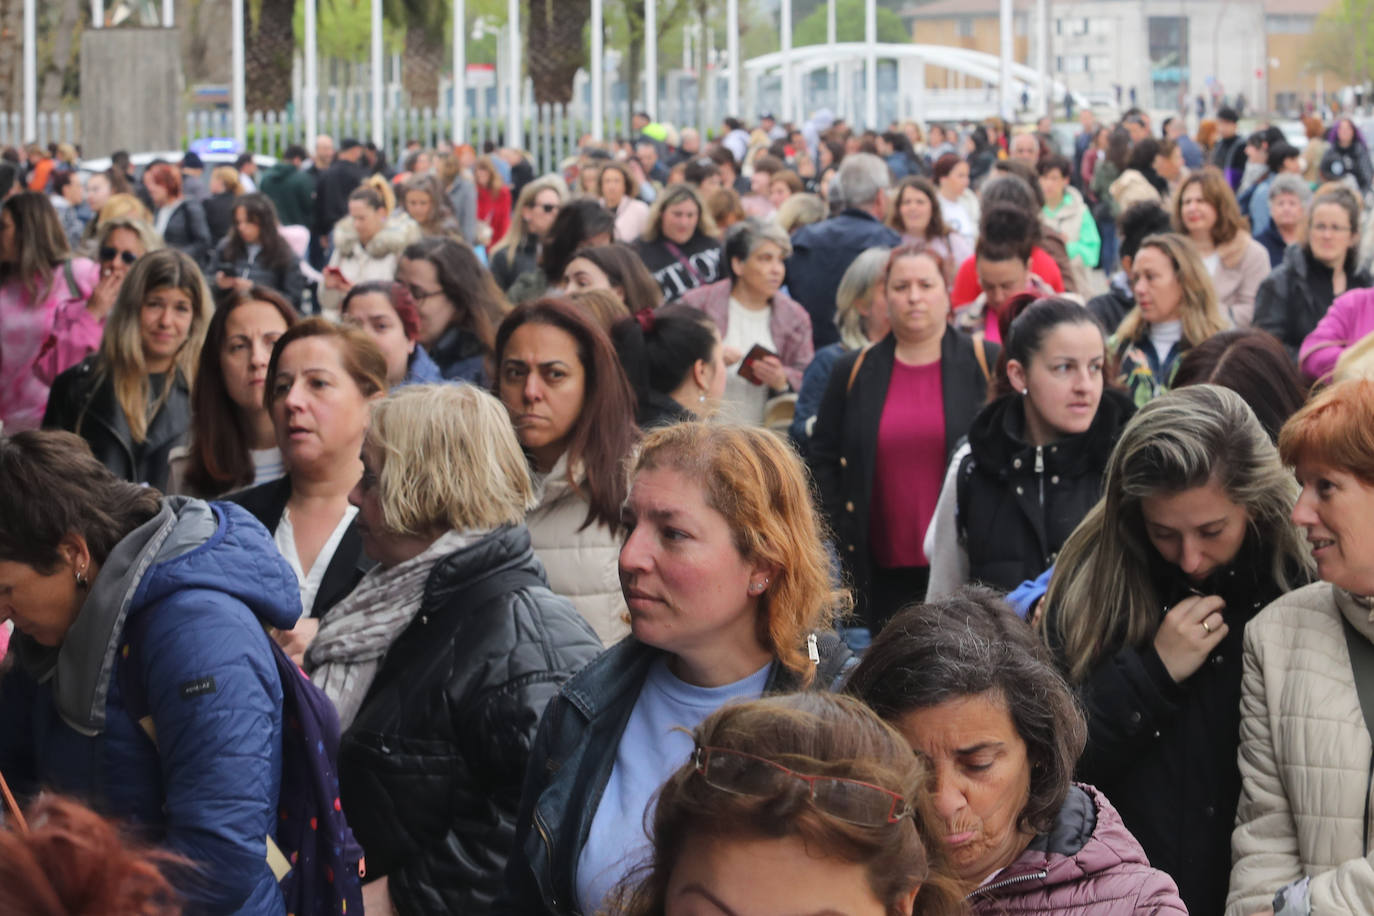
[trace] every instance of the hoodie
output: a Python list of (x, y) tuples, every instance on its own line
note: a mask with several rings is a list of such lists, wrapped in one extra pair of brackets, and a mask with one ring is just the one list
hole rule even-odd
[[(171, 880), (197, 913), (281, 914), (285, 907), (266, 858), (266, 837), (274, 831), (281, 770), (282, 691), (266, 627), (291, 628), (301, 613), (295, 579), (263, 527), (240, 507), (166, 496), (158, 513), (119, 542), (102, 564), (77, 617), (58, 648), (46, 648), (17, 633), (10, 651), (15, 663), (0, 679), (0, 768), (21, 795), (43, 786), (70, 794), (135, 827), (146, 840), (205, 867), (174, 870)], [(137, 684), (148, 708), (135, 711), (126, 704), (125, 684)]]

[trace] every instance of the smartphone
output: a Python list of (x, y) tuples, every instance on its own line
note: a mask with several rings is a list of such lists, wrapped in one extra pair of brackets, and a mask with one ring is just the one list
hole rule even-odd
[(778, 354), (759, 344), (755, 344), (743, 358), (738, 373), (740, 377), (756, 385), (764, 385), (763, 380), (756, 375), (755, 368), (756, 363), (766, 357), (777, 357)]

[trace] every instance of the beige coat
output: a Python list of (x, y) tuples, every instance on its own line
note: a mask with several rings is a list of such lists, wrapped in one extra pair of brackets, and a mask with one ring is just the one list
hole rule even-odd
[(1230, 319), (1237, 328), (1249, 327), (1252, 323), (1256, 294), (1261, 283), (1270, 274), (1271, 266), (1266, 249), (1246, 232), (1240, 231), (1232, 240), (1218, 247), (1219, 263), (1212, 279), (1222, 314)]
[(1339, 615), (1343, 613), (1362, 634), (1374, 640), (1374, 615), (1350, 595), (1326, 583), (1316, 583), (1279, 598), (1250, 622), (1245, 630), (1239, 758), (1242, 788), (1232, 845), (1233, 863), (1226, 916), (1244, 916), (1269, 905), (1277, 889), (1308, 876), (1313, 914), (1374, 914), (1374, 861), (1361, 849), (1372, 746), (1354, 685), (1350, 659)]
[[(390, 282), (395, 279), (399, 259), (406, 246), (420, 239), (421, 235), (419, 225), (407, 216), (388, 220), (366, 245), (362, 244), (350, 217), (345, 217), (337, 223), (333, 232), (334, 250), (328, 266), (337, 267), (353, 286), (372, 281)], [(326, 316), (336, 320), (345, 292), (337, 290), (329, 290), (321, 281), (318, 292), (318, 302)]]
[(618, 566), (620, 539), (604, 525), (596, 522), (583, 529), (589, 504), (572, 486), (567, 476), (565, 454), (547, 476), (535, 475), (539, 504), (527, 514), (526, 524), (530, 531), (534, 553), (545, 567), (551, 591), (568, 599), (591, 625), (605, 646), (612, 645), (629, 633), (628, 612), (619, 581)]

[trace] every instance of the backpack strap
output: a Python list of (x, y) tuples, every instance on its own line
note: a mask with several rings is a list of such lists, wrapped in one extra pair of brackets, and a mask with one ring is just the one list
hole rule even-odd
[(973, 332), (972, 336), (975, 352), (975, 357), (986, 383), (992, 383), (991, 374), (985, 346), (985, 332), (981, 330)]
[(859, 370), (862, 365), (867, 354), (874, 344), (870, 343), (861, 349), (850, 371), (845, 392), (849, 393), (852, 389)]
[[(1354, 683), (1365, 723), (1370, 736), (1374, 740), (1374, 643), (1357, 631), (1338, 607), (1337, 613), (1341, 620), (1351, 663)], [(1363, 834), (1362, 849), (1367, 855), (1369, 844), (1371, 787), (1374, 783), (1374, 757), (1372, 757), (1366, 785), (1365, 803), (1362, 812)]]
[(79, 300), (83, 298), (77, 282), (75, 278), (71, 259), (69, 258), (63, 261), (63, 273), (68, 290), (72, 300)]

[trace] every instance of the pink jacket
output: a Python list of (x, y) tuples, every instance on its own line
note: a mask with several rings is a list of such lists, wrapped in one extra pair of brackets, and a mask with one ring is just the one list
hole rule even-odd
[(1074, 784), (1049, 833), (1038, 836), (1019, 858), (969, 897), (970, 910), (977, 916), (999, 914), (1075, 914), (1079, 916), (1125, 916), (1129, 914), (1188, 914), (1173, 880), (1166, 874), (1151, 867), (1138, 841), (1131, 835), (1106, 797), (1090, 785)]
[(1374, 331), (1374, 289), (1363, 288), (1348, 291), (1334, 300), (1327, 312), (1301, 344), (1299, 359), (1301, 370), (1309, 380), (1323, 379), (1333, 372), (1337, 362), (1346, 349)]
[(37, 428), (41, 423), (47, 401), (51, 378), (41, 378), (35, 371), (42, 351), (54, 329), (54, 320), (59, 310), (70, 306), (84, 310), (84, 303), (99, 280), (98, 264), (84, 258), (73, 258), (71, 262), (75, 293), (69, 288), (64, 269), (58, 265), (42, 301), (31, 303), (21, 281), (13, 280), (0, 288), (0, 420), (8, 432)]
[[(770, 330), (792, 390), (800, 390), (803, 373), (811, 361), (814, 353), (810, 315), (798, 302), (780, 292), (772, 298), (770, 321)], [(688, 291), (679, 301), (703, 311), (711, 317), (724, 338), (728, 329), (729, 302), (733, 281), (726, 279)]]

